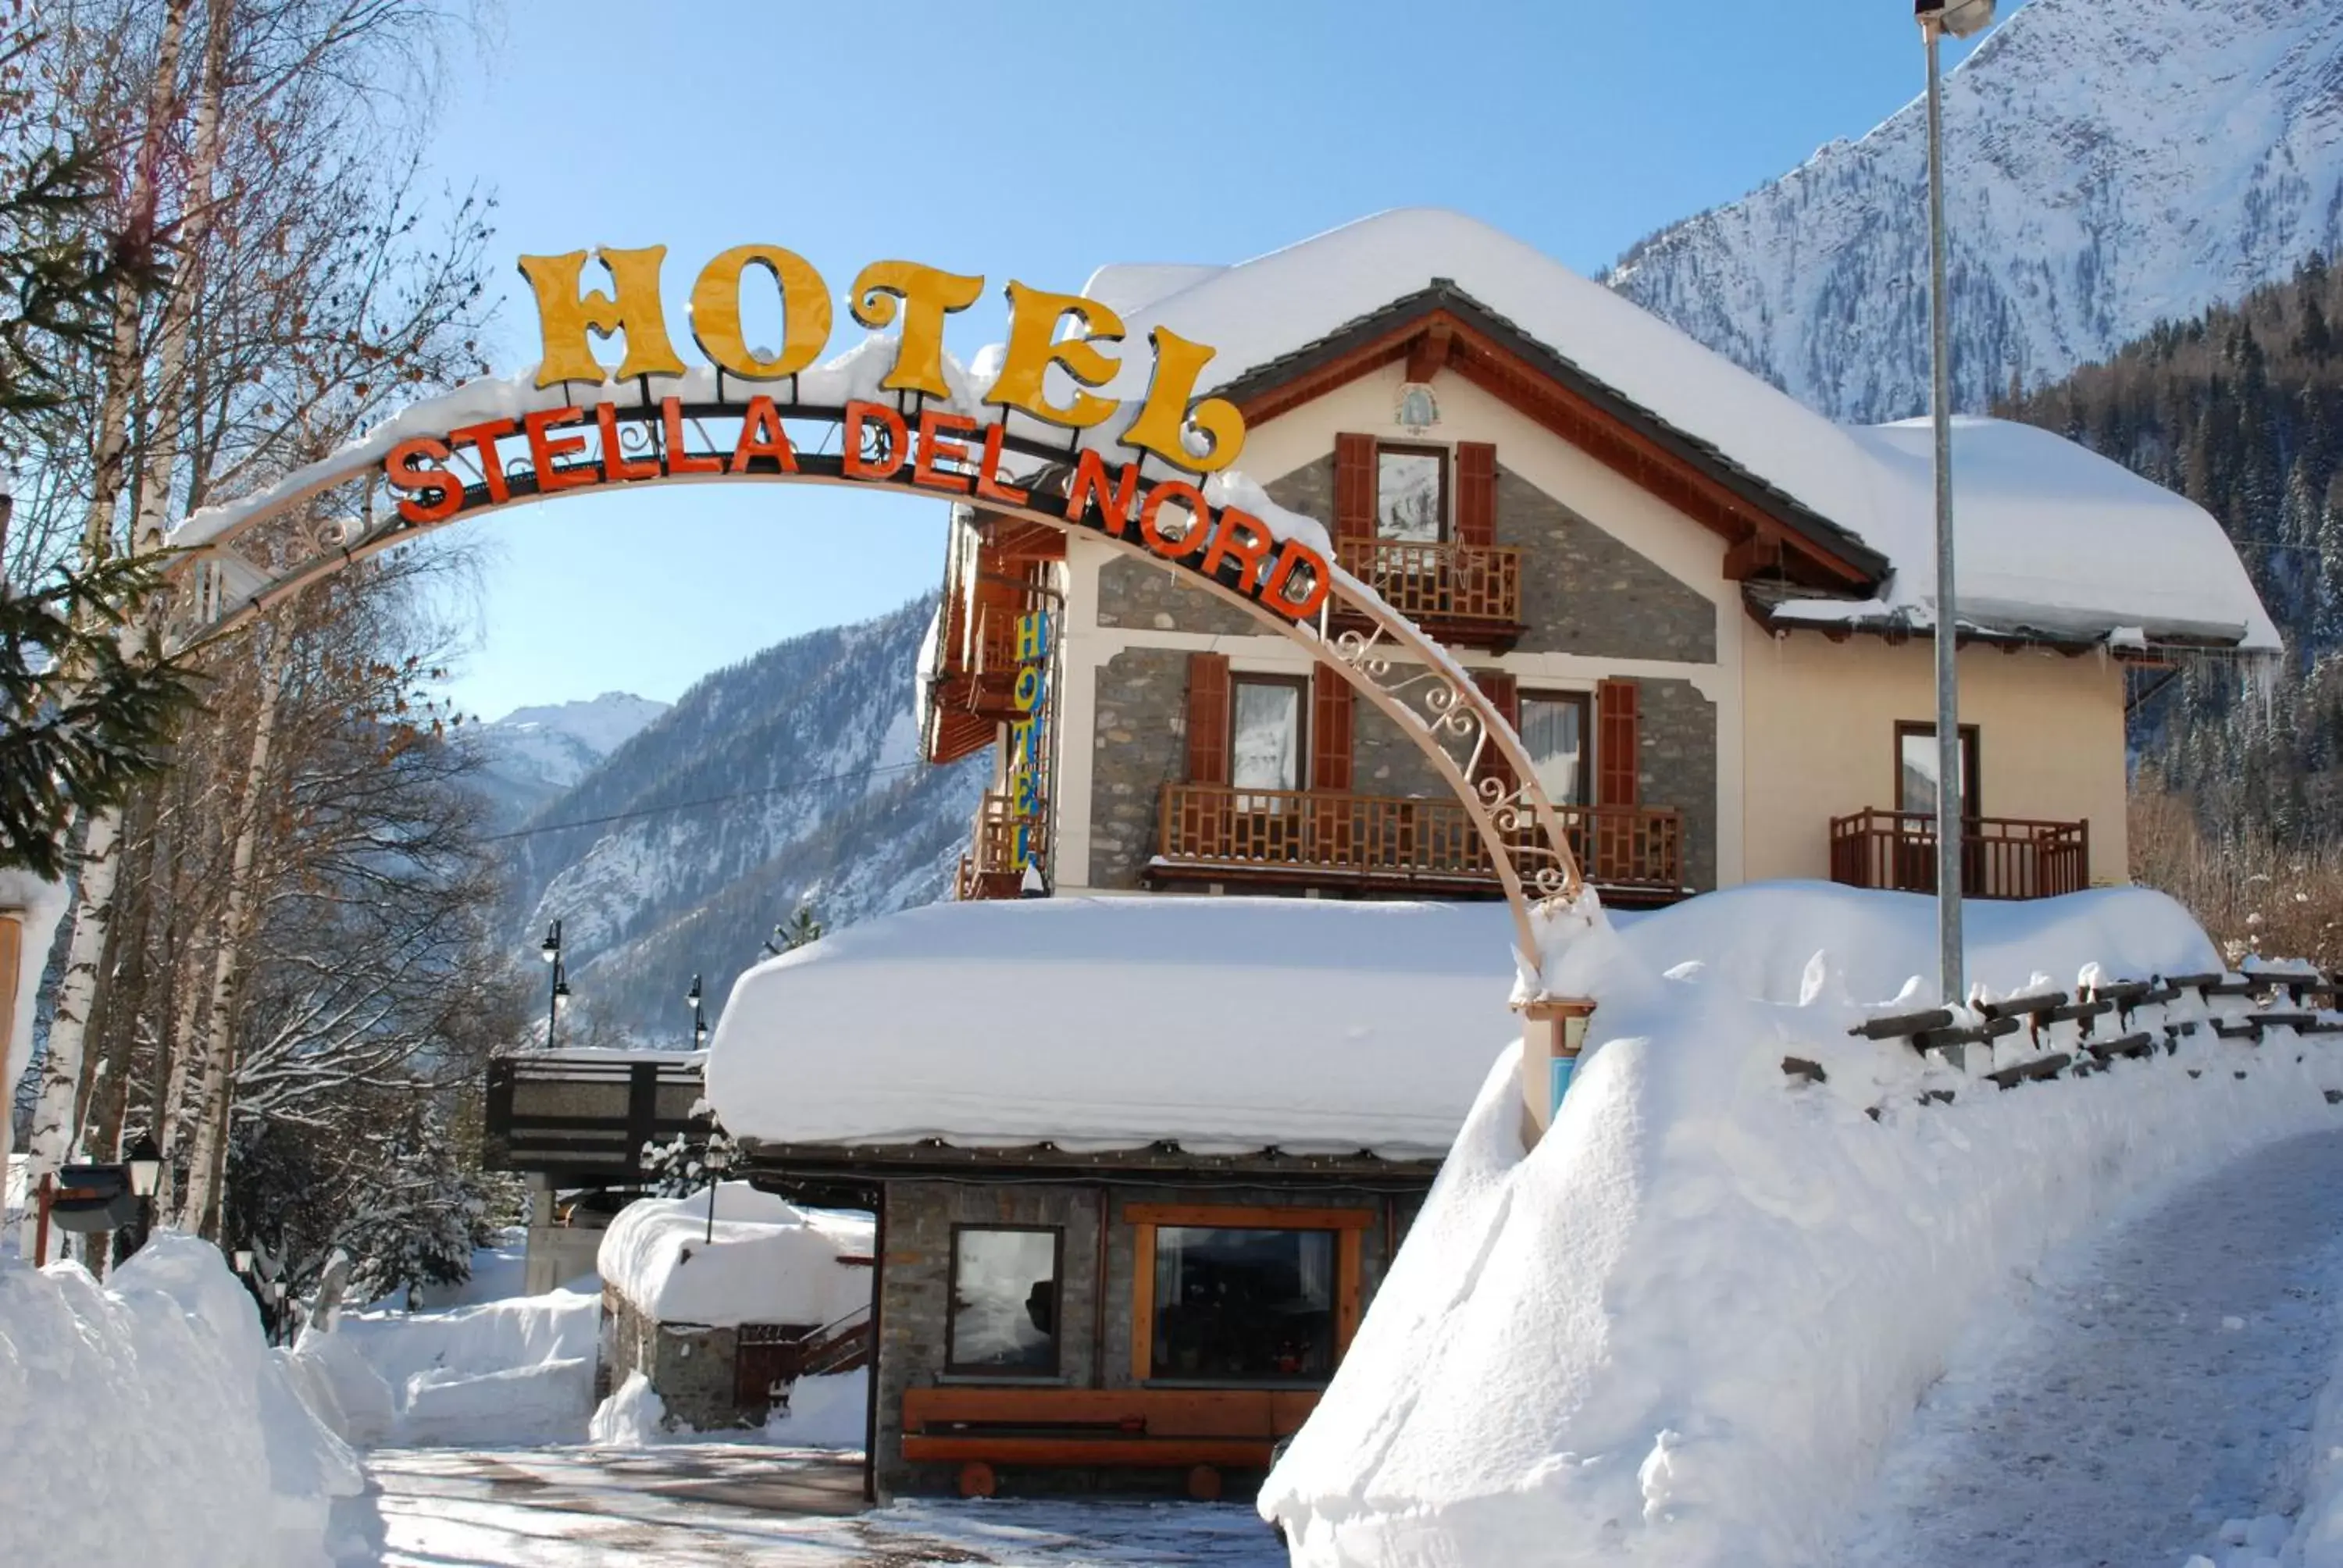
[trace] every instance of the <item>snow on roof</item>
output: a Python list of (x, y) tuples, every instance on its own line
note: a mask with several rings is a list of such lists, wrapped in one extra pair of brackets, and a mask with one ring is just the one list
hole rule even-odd
[[(1934, 595), (1931, 453), (1926, 421), (1862, 429), (1840, 427), (1616, 294), (1493, 227), (1453, 211), (1402, 209), (1379, 214), (1222, 271), (1125, 314), (1126, 341), (1140, 342), (1159, 323), (1216, 348), (1202, 389), (1224, 385), (1443, 278), (1552, 351), (1868, 544), (1895, 564), (1882, 603), (1922, 625)], [(2203, 509), (2054, 435), (1993, 420), (1965, 420), (1956, 447), (1956, 556), (1964, 619), (2095, 636), (2142, 627), (2150, 638), (2209, 636), (2266, 651), (2278, 648), (2277, 633), (2217, 523)], [(1131, 399), (1144, 395), (1148, 361), (1130, 357), (1108, 394)], [(1117, 284), (1121, 269), (1103, 268), (1099, 276)]]
[(748, 1322), (829, 1324), (868, 1303), (870, 1280), (866, 1270), (841, 1264), (840, 1258), (870, 1256), (874, 1224), (868, 1214), (799, 1208), (741, 1182), (724, 1182), (716, 1190), (713, 1241), (709, 1241), (710, 1195), (705, 1191), (675, 1199), (644, 1199), (628, 1205), (613, 1219), (600, 1244), (597, 1264), (603, 1282), (655, 1322), (732, 1327)]
[[(936, 1139), (964, 1147), (1011, 1147), (1046, 1141), (1074, 1151), (1138, 1148), (1167, 1139), (1197, 1154), (1282, 1151), (1430, 1159), (1446, 1151), (1494, 1056), (1521, 1029), (1506, 1003), (1514, 980), (1510, 919), (1503, 904), (1153, 897), (981, 901), (934, 905), (857, 925), (749, 970), (734, 987), (711, 1045), (707, 1093), (731, 1132), (769, 1143), (890, 1144)], [(1818, 953), (1817, 983), (1860, 1004), (1885, 1003), (1935, 970), (1934, 903), (1926, 897), (1778, 882), (1706, 895), (1654, 914), (1610, 916), (1633, 950), (1656, 970), (1697, 960), (1742, 994), (1794, 1003)], [(1998, 997), (2050, 980), (2070, 986), (2085, 962), (2186, 973), (2220, 967), (2195, 924), (2163, 895), (2117, 890), (1971, 910), (1971, 976)]]
[(1081, 291), (1085, 297), (1104, 303), (1120, 315), (1131, 315), (1169, 296), (1192, 286), (1228, 269), (1222, 265), (1168, 264), (1110, 264), (1096, 269)]
[(939, 1138), (960, 1145), (1131, 1149), (1171, 1139), (1193, 1152), (1354, 1153), (1364, 1148), (1393, 1158), (1433, 1158), (1447, 1148), (1492, 1056), (1519, 1028), (1506, 1004), (1514, 972), (1503, 906), (1229, 899), (1070, 899), (940, 904), (857, 925), (755, 968), (738, 980), (719, 1022), (709, 1069), (709, 1097), (731, 1132), (767, 1142), (896, 1143)]

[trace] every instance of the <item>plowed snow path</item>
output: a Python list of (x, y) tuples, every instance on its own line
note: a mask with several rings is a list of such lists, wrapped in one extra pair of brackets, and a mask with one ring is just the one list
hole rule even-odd
[(2254, 1557), (2221, 1543), (2224, 1522), (2261, 1518), (2255, 1544), (2272, 1554), (2301, 1503), (2315, 1407), (2336, 1365), (2343, 1287), (2343, 1132), (2320, 1132), (2270, 1145), (2182, 1190), (2045, 1271), (1995, 1348), (1985, 1335), (1967, 1347), (1890, 1452), (1873, 1501), (1843, 1549), (1842, 1568), (2178, 1568), (2197, 1553), (2227, 1563)]

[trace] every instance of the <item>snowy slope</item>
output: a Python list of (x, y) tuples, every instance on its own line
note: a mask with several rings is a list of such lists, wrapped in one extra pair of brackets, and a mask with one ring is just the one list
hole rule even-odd
[(668, 710), (669, 704), (625, 693), (610, 691), (592, 699), (519, 709), (472, 733), (485, 758), (477, 783), (496, 801), (502, 825), (515, 825), (573, 786), (628, 740)]
[[(2032, 0), (1992, 34), (1948, 80), (1946, 116), (1959, 407), (1977, 408), (2017, 376), (2034, 386), (2105, 356), (2164, 318), (2187, 316), (2289, 272), (2305, 256), (2343, 244), (2343, 8), (2319, 0)], [(1915, 103), (1859, 140), (1826, 145), (1805, 165), (1740, 200), (1668, 227), (1627, 253), (1608, 280), (1626, 296), (1836, 418), (1874, 422), (1926, 411), (1925, 112)]]
[(830, 928), (947, 895), (987, 763), (933, 769), (918, 759), (910, 671), (933, 602), (927, 598), (866, 623), (808, 633), (701, 679), (664, 714), (538, 812), (512, 845), (516, 936), (531, 946), (549, 920), (562, 919), (578, 1031), (595, 1011), (652, 1043), (683, 1044), (689, 1019), (679, 1004), (694, 973), (702, 973), (711, 1012), (772, 929), (806, 900)]

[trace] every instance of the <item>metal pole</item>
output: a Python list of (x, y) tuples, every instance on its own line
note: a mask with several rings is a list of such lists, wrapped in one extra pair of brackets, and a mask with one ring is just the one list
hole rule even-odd
[(1926, 57), (1936, 530), (1936, 659), (1937, 768), (1936, 819), (1940, 1002), (1955, 1007), (1966, 1000), (1962, 925), (1964, 783), (1958, 716), (1957, 653), (1951, 439), (1952, 388), (1943, 161), (1939, 19), (1922, 19)]

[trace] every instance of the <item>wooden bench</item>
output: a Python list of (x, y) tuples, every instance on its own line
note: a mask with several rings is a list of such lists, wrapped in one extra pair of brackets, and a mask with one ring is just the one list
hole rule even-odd
[(1275, 1442), (1299, 1430), (1319, 1397), (1315, 1390), (1113, 1390), (949, 1386), (910, 1389), (904, 1392), (902, 1452), (908, 1462), (959, 1463), (962, 1496), (990, 1495), (998, 1465), (1187, 1468), (1189, 1493), (1203, 1501), (1218, 1497), (1222, 1469), (1267, 1470)]

